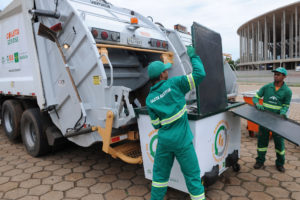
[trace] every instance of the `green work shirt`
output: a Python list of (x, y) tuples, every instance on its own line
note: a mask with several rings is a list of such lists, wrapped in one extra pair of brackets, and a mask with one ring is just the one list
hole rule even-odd
[(288, 86), (284, 83), (279, 90), (277, 90), (276, 92), (274, 83), (271, 83), (264, 85), (256, 94), (253, 98), (253, 102), (254, 104), (258, 103), (260, 98), (263, 98), (263, 105), (265, 109), (279, 114), (285, 114), (288, 110), (289, 108), (292, 95), (292, 92)]
[(196, 87), (206, 75), (202, 62), (198, 56), (193, 56), (191, 60), (193, 71), (191, 74), (187, 75), (174, 77), (167, 80), (163, 80), (157, 83), (151, 88), (146, 100), (147, 109), (150, 116), (152, 125), (155, 129), (159, 129), (158, 134), (158, 142), (162, 144), (171, 148), (173, 147), (176, 148), (184, 147), (192, 142), (193, 136), (188, 123), (187, 110), (186, 105), (185, 94)]

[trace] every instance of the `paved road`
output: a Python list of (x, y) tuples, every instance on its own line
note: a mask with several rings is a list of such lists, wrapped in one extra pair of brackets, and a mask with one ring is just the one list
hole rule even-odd
[[(260, 70), (262, 71), (237, 71), (238, 81), (238, 82), (247, 83), (268, 83), (273, 81), (273, 74), (270, 70), (266, 71), (264, 70)], [(289, 85), (300, 86), (300, 72), (297, 72), (292, 70), (288, 70), (288, 75), (286, 79), (286, 81)]]
[[(0, 130), (0, 199), (36, 200), (40, 199), (45, 200), (54, 200), (58, 199), (73, 200), (77, 199), (90, 200), (135, 200), (150, 199), (150, 188), (151, 182), (144, 178), (144, 172), (141, 165), (130, 165), (110, 157), (102, 152), (100, 145), (96, 145), (86, 148), (70, 145), (61, 150), (39, 158), (31, 158), (25, 151), (21, 143), (13, 144), (7, 140), (1, 128)], [(256, 138), (249, 137), (246, 128), (246, 121), (242, 119), (242, 129), (241, 158), (239, 162), (241, 165), (241, 171), (237, 173), (229, 169), (223, 173), (219, 180), (213, 185), (207, 188), (207, 199), (216, 200), (225, 200), (230, 199), (234, 200), (259, 199), (270, 200), (274, 199), (278, 200), (291, 199), (300, 199), (300, 148), (290, 143), (286, 143), (286, 173), (279, 173), (274, 166), (275, 158), (274, 145), (272, 140), (267, 155), (266, 167), (262, 170), (254, 170), (252, 167), (255, 161), (256, 153)], [(189, 199), (188, 195), (184, 193), (170, 188), (167, 193), (166, 199), (173, 200), (180, 200)], [(291, 118), (300, 121), (300, 104), (293, 103), (292, 106)], [(240, 85), (240, 92), (258, 89), (262, 85)], [(293, 88), (294, 94), (300, 94), (300, 88)], [(237, 98), (242, 101), (242, 95)]]

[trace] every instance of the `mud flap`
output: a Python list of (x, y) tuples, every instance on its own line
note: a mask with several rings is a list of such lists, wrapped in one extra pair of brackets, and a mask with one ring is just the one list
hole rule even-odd
[(276, 114), (266, 111), (262, 111), (258, 110), (253, 106), (251, 106), (247, 104), (244, 105), (233, 109), (232, 108), (231, 112), (239, 116), (257, 124), (270, 130), (271, 131), (280, 135), (287, 140), (299, 146), (300, 142), (300, 136), (299, 132), (300, 128), (300, 123), (297, 122), (289, 119), (285, 119)]

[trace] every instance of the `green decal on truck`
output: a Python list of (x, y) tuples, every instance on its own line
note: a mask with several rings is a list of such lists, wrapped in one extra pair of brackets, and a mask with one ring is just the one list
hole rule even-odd
[(14, 52), (14, 57), (15, 63), (18, 63), (19, 61), (19, 56), (17, 51), (15, 54)]

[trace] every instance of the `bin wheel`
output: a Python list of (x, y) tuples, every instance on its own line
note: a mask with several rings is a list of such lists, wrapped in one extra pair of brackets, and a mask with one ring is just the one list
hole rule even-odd
[(249, 136), (251, 137), (255, 137), (255, 135), (254, 131), (249, 131)]
[(50, 145), (49, 147), (48, 143), (43, 125), (43, 117), (40, 112), (41, 111), (37, 108), (33, 108), (31, 109), (27, 109), (23, 114), (21, 120), (21, 134), (23, 142), (24, 145), (27, 151), (31, 156), (36, 157), (42, 155), (46, 153), (50, 150)]
[(236, 163), (232, 166), (233, 171), (238, 172), (239, 172), (241, 167), (240, 168), (240, 164)]

